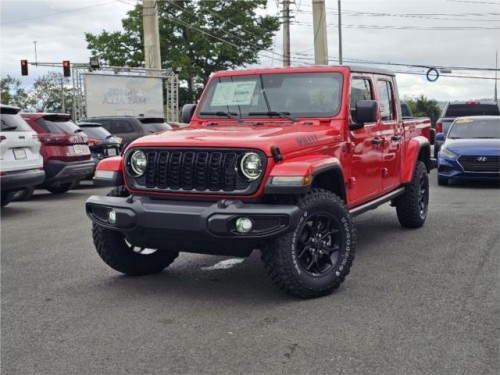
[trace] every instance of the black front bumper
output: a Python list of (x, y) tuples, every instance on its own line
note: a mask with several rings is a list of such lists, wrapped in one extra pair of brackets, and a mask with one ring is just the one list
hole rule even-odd
[[(133, 196), (126, 198), (103, 196), (91, 196), (86, 203), (86, 212), (90, 219), (95, 223), (106, 228), (119, 231), (125, 235), (129, 241), (138, 246), (156, 248), (170, 248), (180, 251), (196, 252), (218, 254), (245, 255), (264, 240), (278, 236), (290, 231), (296, 226), (303, 212), (299, 207), (291, 205), (249, 204), (239, 201), (222, 200), (217, 202), (172, 201), (140, 196)], [(235, 222), (240, 217), (250, 218), (253, 224), (253, 230), (247, 233), (237, 233)], [(113, 209), (116, 214), (116, 222), (111, 224), (107, 215)]]

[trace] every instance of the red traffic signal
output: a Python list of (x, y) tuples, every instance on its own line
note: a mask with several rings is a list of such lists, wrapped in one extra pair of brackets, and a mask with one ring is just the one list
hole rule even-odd
[(63, 73), (64, 77), (70, 77), (71, 75), (71, 67), (70, 62), (69, 60), (65, 60), (62, 62), (63, 66)]
[(20, 61), (21, 63), (21, 72), (22, 76), (27, 76), (28, 74), (28, 60), (24, 59)]

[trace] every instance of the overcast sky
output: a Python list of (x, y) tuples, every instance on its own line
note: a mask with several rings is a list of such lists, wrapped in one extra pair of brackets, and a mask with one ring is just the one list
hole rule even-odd
[[(500, 0), (342, 0), (342, 38), (344, 63), (369, 62), (373, 65), (398, 72), (398, 79), (401, 96), (424, 96), (438, 100), (460, 100), (494, 98), (495, 54), (500, 48)], [(135, 4), (136, 0), (97, 0), (47, 1), (1, 0), (1, 51), (0, 64), (2, 78), (9, 74), (29, 84), (37, 77), (57, 68), (29, 67), (29, 77), (20, 77), (20, 59), (27, 59), (31, 62), (35, 62), (35, 41), (38, 62), (60, 62), (65, 59), (74, 62), (87, 62), (90, 56), (84, 37), (85, 32), (99, 34), (102, 30), (113, 31), (121, 30), (121, 21)], [(292, 65), (308, 65), (314, 63), (312, 13), (312, 0), (292, 0), (291, 53)], [(326, 0), (329, 64), (338, 64), (338, 0)], [(265, 67), (282, 65), (282, 30), (276, 34), (274, 46), (262, 54), (261, 65)], [(452, 68), (452, 73), (442, 74), (436, 82), (428, 82), (425, 77), (426, 68), (411, 68), (405, 64)], [(281, 0), (269, 0), (267, 12), (274, 15), (280, 15)], [(466, 70), (458, 68), (478, 68), (491, 70)], [(399, 65), (375, 65), (388, 62)]]

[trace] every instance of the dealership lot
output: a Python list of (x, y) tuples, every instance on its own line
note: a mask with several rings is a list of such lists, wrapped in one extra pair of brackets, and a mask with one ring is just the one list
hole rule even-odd
[(312, 300), (301, 300), (289, 296), (277, 289), (265, 273), (257, 252), (243, 261), (220, 262), (229, 258), (182, 254), (164, 273), (143, 277), (125, 277), (108, 268), (95, 253), (90, 232), (91, 225), (84, 212), (84, 203), (89, 194), (106, 194), (107, 188), (95, 188), (88, 184), (62, 195), (54, 195), (39, 189), (30, 201), (13, 203), (1, 211), (1, 372), (7, 374), (377, 374), (498, 374), (499, 292), (499, 255), (500, 190), (497, 184), (463, 183), (439, 188), (434, 170), (431, 174), (431, 192), (429, 216), (423, 229), (411, 230), (400, 228), (394, 209), (387, 205), (356, 218), (358, 233), (357, 253), (351, 273), (337, 292), (328, 297)]

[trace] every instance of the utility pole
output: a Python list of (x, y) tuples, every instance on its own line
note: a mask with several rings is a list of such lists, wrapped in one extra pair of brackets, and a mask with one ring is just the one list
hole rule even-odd
[(498, 81), (497, 77), (498, 67), (498, 51), (496, 51), (496, 57), (495, 74), (495, 78), (494, 95), (494, 101), (497, 102), (498, 100), (497, 91)]
[(343, 64), (342, 53), (342, 35), (341, 16), (341, 0), (338, 0), (338, 24), (339, 44), (339, 64), (341, 65)]
[(283, 66), (290, 66), (290, 0), (283, 0)]
[(64, 86), (64, 78), (65, 77), (61, 76), (61, 99), (62, 113), (64, 113), (66, 112), (65, 103)]
[(157, 0), (143, 0), (143, 18), (144, 40), (145, 66), (146, 69), (153, 69), (158, 70), (157, 75), (161, 67), (160, 45), (159, 36), (158, 13)]
[(315, 60), (315, 64), (320, 65), (328, 65), (327, 33), (326, 24), (326, 19), (325, 0), (312, 0), (313, 14), (313, 26), (314, 38)]

